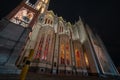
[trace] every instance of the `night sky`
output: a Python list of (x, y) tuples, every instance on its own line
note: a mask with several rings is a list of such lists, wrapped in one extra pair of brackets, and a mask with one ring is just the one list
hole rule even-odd
[[(74, 24), (79, 18), (79, 16), (81, 17), (84, 22), (85, 23), (86, 23), (100, 36), (104, 43), (113, 61), (117, 67), (120, 66), (120, 28), (119, 15), (120, 14), (119, 10), (120, 10), (119, 6), (119, 2), (116, 0), (51, 0), (49, 6), (49, 10), (53, 10), (55, 14), (59, 15), (57, 16), (61, 16), (67, 21), (69, 21)], [(0, 18), (4, 17), (18, 5), (22, 0), (0, 0)]]

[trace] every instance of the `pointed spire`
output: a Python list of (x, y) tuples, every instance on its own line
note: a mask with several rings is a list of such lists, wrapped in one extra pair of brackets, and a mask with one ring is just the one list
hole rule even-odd
[(80, 16), (79, 15), (79, 20), (82, 21)]

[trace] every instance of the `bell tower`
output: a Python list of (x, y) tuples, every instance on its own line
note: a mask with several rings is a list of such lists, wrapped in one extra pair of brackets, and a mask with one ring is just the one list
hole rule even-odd
[(16, 24), (18, 24), (24, 27), (32, 27), (35, 23), (38, 18), (38, 16), (45, 13), (48, 7), (49, 0), (24, 0), (20, 3), (21, 4), (17, 6), (6, 18), (12, 22)]

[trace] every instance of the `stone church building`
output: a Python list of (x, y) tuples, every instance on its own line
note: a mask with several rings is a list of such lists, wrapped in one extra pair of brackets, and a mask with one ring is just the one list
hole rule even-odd
[[(29, 70), (29, 72), (33, 72), (42, 74), (61, 75), (86, 75), (84, 76), (91, 75), (108, 75), (115, 76), (119, 75), (119, 74), (108, 53), (102, 41), (98, 35), (92, 31), (88, 25), (83, 22), (81, 18), (74, 24), (69, 23), (71, 22), (66, 22), (63, 18), (56, 15), (54, 13), (52, 10), (48, 10), (50, 0), (37, 0), (34, 4), (29, 1), (31, 0), (23, 0), (11, 13), (0, 21), (0, 73), (3, 74), (20, 74), (22, 68), (25, 64), (29, 64), (30, 65)], [(27, 59), (30, 55), (31, 48), (33, 51), (32, 59), (27, 61)]]

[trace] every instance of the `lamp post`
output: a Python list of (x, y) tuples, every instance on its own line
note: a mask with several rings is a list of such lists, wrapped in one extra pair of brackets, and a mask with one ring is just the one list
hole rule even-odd
[(33, 53), (34, 55), (34, 50), (32, 49), (30, 49), (30, 52), (28, 58), (26, 60), (21, 72), (20, 76), (20, 80), (25, 80), (27, 73), (29, 69), (30, 63), (32, 61)]

